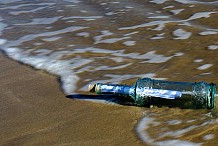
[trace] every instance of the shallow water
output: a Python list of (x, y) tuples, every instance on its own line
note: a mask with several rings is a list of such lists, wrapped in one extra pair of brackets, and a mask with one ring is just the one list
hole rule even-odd
[[(210, 0), (125, 0), (118, 1), (98, 0), (68, 0), (58, 1), (48, 0), (44, 1), (40, 0), (31, 1), (25, 0), (0, 0), (0, 48), (11, 58), (34, 67), (59, 76), (63, 91), (67, 96), (76, 93), (86, 93), (88, 84), (100, 82), (105, 83), (119, 83), (132, 84), (138, 77), (149, 77), (167, 80), (184, 81), (200, 81), (213, 82), (217, 83), (217, 71), (216, 64), (218, 60), (216, 54), (218, 50), (218, 30), (217, 26), (218, 22), (217, 18), (218, 14), (218, 1)], [(145, 116), (140, 120), (136, 126), (136, 133), (143, 142), (149, 145), (217, 145), (217, 108), (211, 111), (203, 110), (187, 110), (164, 108), (154, 108), (150, 109), (145, 109)]]

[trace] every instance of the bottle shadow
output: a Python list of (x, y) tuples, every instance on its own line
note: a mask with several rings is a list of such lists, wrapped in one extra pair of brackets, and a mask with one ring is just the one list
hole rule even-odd
[(66, 98), (73, 99), (83, 100), (96, 102), (105, 103), (115, 103), (120, 105), (135, 106), (134, 101), (131, 99), (127, 97), (118, 96), (112, 95), (94, 95), (78, 94), (73, 94), (71, 95), (67, 95)]

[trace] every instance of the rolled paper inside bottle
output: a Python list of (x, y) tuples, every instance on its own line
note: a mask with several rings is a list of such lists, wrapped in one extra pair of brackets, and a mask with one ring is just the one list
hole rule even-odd
[[(97, 83), (95, 87), (95, 92), (98, 94), (112, 94), (125, 96), (129, 96), (130, 92), (130, 86), (125, 85), (111, 84), (105, 84)], [(178, 98), (182, 96), (182, 92), (178, 91), (171, 90), (157, 89), (151, 89), (147, 88), (149, 89), (144, 89), (143, 92), (138, 91), (137, 94), (141, 94), (142, 96), (159, 97), (159, 98), (172, 99)], [(93, 87), (95, 86), (89, 86), (89, 88)]]
[[(144, 89), (142, 94), (144, 94), (144, 96), (156, 97), (168, 99), (173, 99), (178, 98), (182, 96), (182, 92), (178, 91), (171, 90), (155, 89)], [(139, 94), (141, 93), (136, 92)]]

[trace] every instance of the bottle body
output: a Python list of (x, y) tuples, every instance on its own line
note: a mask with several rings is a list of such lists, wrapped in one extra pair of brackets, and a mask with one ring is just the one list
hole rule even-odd
[[(178, 105), (179, 107), (186, 108), (206, 108), (210, 109), (214, 107), (214, 95), (216, 91), (216, 85), (212, 83), (210, 84), (203, 82), (176, 82), (159, 80), (155, 80), (148, 78), (144, 78), (142, 79), (138, 79), (134, 85), (133, 85), (135, 89), (135, 93), (130, 93), (130, 96), (133, 97), (137, 105), (141, 106), (154, 104), (158, 105), (165, 104), (170, 106), (174, 106)], [(167, 97), (165, 96), (158, 97), (159, 95), (148, 96), (146, 93), (147, 89), (153, 90), (151, 89), (153, 89), (161, 91), (164, 90), (168, 95)], [(176, 92), (177, 94), (174, 93)]]
[(156, 80), (148, 78), (139, 78), (135, 83), (135, 84), (131, 86), (114, 84), (105, 84), (99, 83), (95, 84), (95, 92), (98, 94), (112, 94), (120, 96), (130, 97), (134, 100), (136, 105), (141, 106), (159, 105), (158, 106), (164, 105), (171, 106), (177, 106), (183, 108), (206, 108), (210, 109), (214, 107), (214, 97), (216, 90), (216, 85), (212, 83), (209, 84), (204, 82), (174, 82), (170, 81)]

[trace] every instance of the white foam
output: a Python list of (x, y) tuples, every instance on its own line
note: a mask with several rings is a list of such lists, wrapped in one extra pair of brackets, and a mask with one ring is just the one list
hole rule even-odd
[(203, 140), (210, 140), (215, 138), (215, 135), (213, 134), (209, 134), (204, 136), (203, 135)]
[(51, 53), (52, 51), (53, 50), (43, 49), (40, 49), (32, 51), (35, 53), (38, 53), (37, 56), (43, 56)]
[(76, 3), (80, 3), (82, 1), (76, 0), (63, 0), (66, 2)]
[(96, 36), (93, 38), (95, 41), (95, 43), (97, 43), (103, 39), (103, 37), (113, 35), (113, 33), (107, 30), (103, 30), (105, 31), (101, 31), (101, 35)]
[(205, 70), (213, 66), (213, 64), (205, 64), (197, 68), (199, 70)]
[(177, 9), (175, 10), (170, 10), (170, 12), (174, 15), (176, 15), (182, 12), (184, 9)]
[(161, 9), (167, 9), (176, 7), (172, 5), (171, 5), (169, 6), (167, 6)]
[(218, 49), (218, 45), (211, 45), (209, 46), (208, 47), (209, 50), (214, 50)]
[(205, 18), (209, 18), (211, 14), (214, 14), (218, 12), (198, 12), (194, 14), (184, 21), (196, 20), (194, 19)]
[(56, 16), (58, 17), (48, 18), (35, 18), (31, 21), (33, 22), (28, 23), (16, 24), (14, 25), (31, 25), (46, 24), (51, 24), (59, 20), (62, 16)]
[(197, 59), (193, 61), (196, 63), (198, 63), (203, 61), (203, 59)]
[(6, 39), (0, 39), (0, 45), (4, 45), (7, 41)]
[(182, 121), (180, 120), (171, 120), (167, 121), (167, 124), (170, 125), (177, 125), (182, 123)]
[[(169, 136), (168, 134), (162, 135), (161, 133), (160, 137), (152, 138), (147, 131), (147, 129), (151, 128), (151, 126), (156, 126), (155, 121), (155, 119), (148, 116), (142, 118), (138, 123), (136, 127), (136, 131), (139, 137), (144, 143), (148, 145), (163, 146), (175, 146), (173, 145), (180, 146), (199, 146), (202, 144), (198, 143), (194, 143), (189, 141), (183, 140), (172, 139), (168, 140), (160, 141), (156, 140), (158, 139), (165, 136)], [(185, 133), (188, 132), (193, 129), (197, 127), (195, 126), (191, 126), (187, 128), (185, 129), (187, 130), (181, 130), (177, 131), (181, 136), (181, 133)], [(175, 132), (173, 132), (169, 135), (171, 136), (174, 136)], [(181, 121), (178, 123), (177, 123), (178, 125)]]
[(209, 35), (218, 34), (218, 32), (217, 31), (207, 30), (206, 31), (200, 32), (199, 35), (203, 35), (204, 36), (205, 35)]
[(33, 45), (38, 46), (44, 43), (33, 43)]
[(152, 0), (149, 2), (157, 4), (162, 4), (166, 2), (167, 1), (169, 0)]
[(191, 0), (174, 0), (174, 1), (184, 4), (192, 4), (194, 2)]
[(207, 2), (196, 0), (173, 0), (175, 1), (182, 4), (217, 4), (217, 1)]
[(201, 146), (201, 144), (195, 143), (189, 141), (183, 140), (164, 140), (166, 141), (156, 142), (155, 145), (160, 146)]
[(129, 63), (125, 64), (116, 66), (109, 67), (111, 66), (103, 66), (105, 65), (96, 67), (93, 69), (88, 71), (92, 71), (90, 72), (94, 71), (107, 70), (112, 70), (121, 69), (131, 65), (133, 63)]
[(125, 34), (124, 35), (124, 36), (128, 36), (133, 35), (139, 33), (139, 31), (134, 31), (136, 32), (132, 32)]
[(150, 16), (146, 18), (153, 19), (163, 19), (170, 18), (170, 16)]
[(188, 39), (191, 35), (193, 33), (189, 32), (188, 32), (182, 29), (178, 29), (174, 31), (173, 30), (173, 35), (177, 37), (173, 39)]
[(55, 31), (47, 32), (36, 34), (30, 34), (22, 37), (17, 40), (11, 41), (9, 41), (8, 46), (9, 47), (13, 46), (17, 46), (23, 43), (24, 42), (26, 42), (34, 39), (38, 37), (47, 37), (51, 36), (65, 33), (69, 32), (73, 32), (79, 30), (81, 30), (86, 28), (88, 27), (75, 26), (71, 26), (73, 27), (69, 27)]
[(47, 38), (44, 38), (41, 40), (49, 42), (56, 41), (62, 38), (63, 37), (51, 37)]
[(126, 9), (133, 9), (135, 7), (129, 6), (125, 6)]
[[(41, 69), (53, 74), (60, 76), (62, 87), (63, 90), (65, 94), (69, 95), (73, 93), (76, 89), (76, 84), (79, 79), (79, 77), (73, 72), (73, 68), (76, 68), (91, 62), (93, 60), (87, 59), (75, 58), (71, 60), (57, 60), (65, 53), (61, 52), (57, 53), (59, 54), (54, 53), (48, 56), (42, 56), (44, 55), (36, 56), (32, 56), (28, 54), (27, 54), (18, 48), (10, 48), (2, 47), (1, 49), (11, 58), (15, 60), (17, 60), (25, 64), (31, 65), (32, 66), (37, 69)], [(66, 54), (68, 53), (67, 51)]]
[(94, 44), (105, 43), (115, 43), (122, 40), (131, 38), (129, 37), (123, 37), (121, 38), (110, 38), (102, 40), (98, 40), (100, 41), (94, 43)]
[(155, 51), (151, 51), (143, 54), (133, 52), (131, 53), (124, 53), (123, 54), (124, 50), (109, 50), (96, 48), (90, 47), (89, 48), (79, 49), (73, 49), (75, 50), (71, 53), (83, 53), (87, 52), (98, 53), (107, 53), (112, 55), (113, 56), (117, 57), (130, 58), (140, 60), (142, 60), (141, 63), (146, 63), (144, 62), (153, 63), (162, 63), (167, 61), (174, 57), (180, 56), (184, 54), (179, 52), (171, 56), (167, 57), (163, 55), (156, 54)]
[(179, 57), (179, 56), (183, 56), (185, 54), (182, 52), (178, 52), (174, 54), (174, 56)]
[(61, 19), (63, 20), (76, 19), (90, 20), (94, 20), (99, 19), (104, 17), (102, 16), (73, 16), (69, 17), (65, 17)]
[(157, 34), (151, 38), (149, 39), (153, 40), (162, 39), (164, 38), (164, 34), (166, 33), (160, 33), (162, 34)]
[(142, 62), (143, 63), (147, 62), (150, 63), (162, 63), (167, 61), (173, 57), (173, 56), (166, 57), (162, 55), (156, 54), (155, 55), (155, 51), (151, 51), (144, 54), (140, 55), (136, 54), (138, 55), (135, 55), (134, 54), (130, 57), (132, 58), (137, 59), (147, 60)]
[(22, 0), (0, 0), (0, 3), (7, 4), (8, 4), (21, 1)]
[(85, 13), (89, 12), (85, 10), (80, 10), (80, 12)]
[(57, 10), (57, 12), (64, 12), (64, 10)]
[(40, 7), (34, 9), (21, 11), (13, 11), (9, 12), (9, 14), (17, 16), (15, 15), (18, 15), (28, 13), (32, 13), (42, 10), (51, 6), (55, 4), (53, 3), (48, 4), (50, 3), (46, 3), (49, 5)]
[[(185, 25), (190, 26), (192, 25), (188, 22), (186, 21), (189, 21), (201, 18), (206, 18), (210, 17), (211, 14), (218, 13), (216, 12), (199, 12), (194, 14), (188, 18), (184, 20), (170, 20), (172, 21), (164, 20), (160, 20), (148, 22), (141, 24), (130, 26), (122, 27), (117, 30), (125, 30), (136, 29), (145, 27), (158, 26), (152, 30), (155, 30), (160, 31), (164, 29), (165, 25), (165, 24), (173, 22), (175, 23), (179, 23), (179, 25)], [(155, 16), (153, 17), (153, 16), (149, 18), (155, 18)], [(166, 19), (166, 16), (162, 16), (165, 17)]]
[(76, 36), (87, 37), (89, 37), (91, 35), (87, 32), (79, 32), (81, 33), (77, 33)]
[(1, 22), (3, 20), (0, 16), (0, 37), (2, 34), (3, 29), (4, 30), (7, 25), (6, 24)]
[(136, 43), (136, 41), (126, 41), (122, 43), (125, 45), (128, 46), (134, 46)]
[(120, 2), (113, 1), (115, 2), (110, 2), (108, 3), (115, 4), (119, 4)]
[(104, 14), (110, 16), (118, 13), (113, 12), (108, 12)]
[[(14, 10), (18, 9), (22, 7), (35, 6), (41, 6), (48, 5), (52, 5), (55, 3), (38, 3), (32, 4), (34, 3), (30, 4), (22, 4), (18, 5), (20, 4), (13, 6), (8, 6), (1, 8), (0, 9), (14, 9)], [(1, 1), (2, 0), (0, 0), (0, 1)]]
[(132, 26), (128, 27), (122, 27), (118, 29), (120, 30), (124, 30), (135, 29), (144, 27), (157, 26), (157, 27), (152, 30), (163, 30), (163, 29), (165, 26), (165, 24), (170, 22), (172, 21), (153, 21), (146, 23)]

